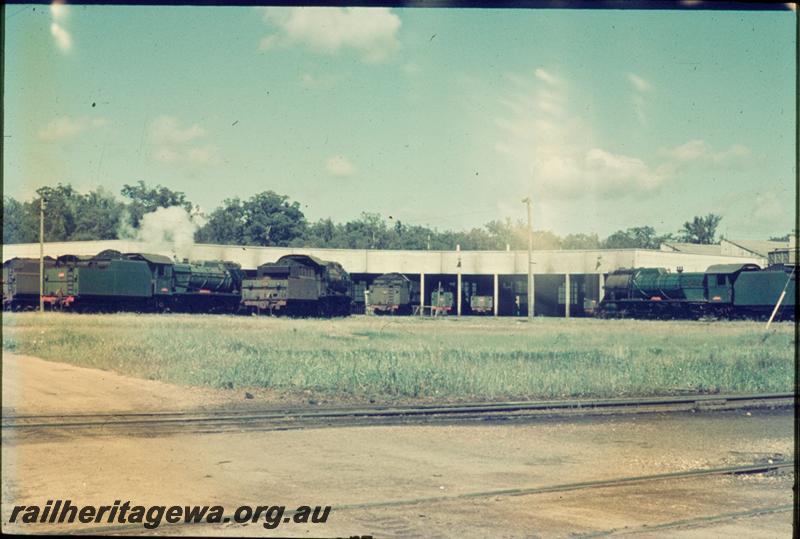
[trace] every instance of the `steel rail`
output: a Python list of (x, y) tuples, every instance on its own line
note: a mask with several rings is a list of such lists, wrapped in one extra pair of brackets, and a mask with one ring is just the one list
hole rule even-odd
[(620, 478), (604, 479), (546, 486), (507, 489), (473, 492), (455, 495), (377, 502), (372, 502), (334, 506), (336, 510), (368, 509), (464, 500), (469, 499), (502, 496), (520, 496), (613, 487), (656, 481), (682, 479), (720, 475), (761, 474), (779, 470), (793, 470), (795, 465), (794, 461), (776, 461), (778, 462), (681, 471)]
[(770, 393), (747, 395), (689, 395), (660, 397), (513, 402), (445, 405), (354, 407), (316, 409), (298, 408), (256, 410), (228, 410), (91, 414), (25, 415), (7, 415), (2, 418), (2, 428), (8, 432), (15, 430), (68, 429), (182, 426), (244, 426), (258, 422), (289, 424), (312, 423), (316, 421), (362, 421), (436, 419), (452, 420), (481, 418), (510, 419), (532, 415), (584, 415), (659, 412), (678, 412), (696, 410), (720, 410), (763, 407), (785, 407), (794, 405), (794, 393)]
[[(658, 481), (678, 480), (712, 476), (761, 474), (778, 471), (794, 471), (795, 462), (789, 461), (778, 461), (771, 463), (758, 463), (736, 466), (687, 470), (682, 471), (550, 485), (509, 489), (469, 492), (463, 494), (348, 504), (331, 505), (334, 512), (364, 510), (464, 501), (470, 499), (522, 496), (603, 488), (612, 488)], [(733, 518), (791, 510), (792, 505), (758, 508), (748, 511), (703, 517), (652, 525), (642, 527), (640, 531), (660, 529)], [(118, 532), (147, 533), (158, 533), (158, 530), (144, 530), (141, 524), (126, 524), (94, 527), (82, 527), (78, 529), (62, 527), (46, 533), (70, 535), (103, 534)], [(207, 523), (185, 523), (164, 524), (158, 529), (207, 525)], [(607, 530), (582, 535), (589, 537), (615, 534), (625, 530)], [(235, 524), (232, 514), (226, 514), (223, 519), (225, 524)], [(37, 528), (37, 533), (42, 533), (42, 528)], [(292, 511), (287, 511), (285, 515), (291, 515)]]
[(709, 524), (713, 524), (745, 518), (757, 517), (792, 511), (794, 507), (792, 503), (779, 505), (761, 507), (745, 511), (726, 513), (690, 518), (649, 525), (644, 525), (623, 529), (616, 529), (605, 530), (583, 534), (576, 534), (572, 536), (576, 539), (586, 539), (600, 537), (634, 535), (650, 533), (661, 530), (667, 530), (675, 528), (701, 528)]

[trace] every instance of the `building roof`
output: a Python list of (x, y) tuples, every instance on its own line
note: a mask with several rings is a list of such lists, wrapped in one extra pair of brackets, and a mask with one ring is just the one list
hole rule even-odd
[(695, 254), (718, 256), (722, 254), (721, 244), (713, 244), (709, 245), (705, 244), (700, 244), (677, 242), (663, 242), (660, 249), (666, 251), (671, 251)]
[[(231, 261), (240, 264), (242, 268), (253, 269), (286, 255), (312, 255), (320, 261), (331, 261), (339, 264), (350, 274), (374, 274), (393, 273), (437, 275), (441, 274), (486, 275), (527, 275), (529, 264), (527, 251), (422, 251), (300, 248), (296, 247), (246, 247), (230, 245), (195, 244), (181, 251), (181, 257), (196, 261), (211, 260)], [(733, 256), (697, 254), (670, 250), (622, 249), (606, 249), (554, 251), (536, 250), (532, 253), (534, 274), (565, 274), (608, 273), (622, 267), (665, 267), (675, 271), (679, 267), (688, 272), (695, 271), (704, 272), (710, 265), (724, 263), (751, 263), (764, 264), (765, 258), (747, 254)], [(107, 240), (91, 242), (63, 242), (45, 243), (44, 252), (52, 256), (66, 254), (93, 255), (105, 249), (113, 249), (126, 253), (150, 253), (165, 256), (164, 263), (176, 250), (173, 245), (160, 245), (121, 240)], [(36, 244), (4, 245), (2, 252), (4, 260), (15, 257), (31, 257), (38, 256), (40, 246)]]
[(724, 244), (727, 243), (762, 257), (767, 257), (769, 252), (779, 249), (783, 249), (788, 247), (788, 242), (780, 241), (754, 240), (722, 240), (721, 245), (723, 248), (722, 252), (725, 253)]

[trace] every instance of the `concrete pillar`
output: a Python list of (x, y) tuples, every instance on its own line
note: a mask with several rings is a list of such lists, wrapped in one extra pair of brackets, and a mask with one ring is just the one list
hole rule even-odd
[(493, 279), (493, 314), (496, 318), (498, 316), (499, 308), (499, 278), (498, 274), (494, 274)]
[(419, 311), (420, 316), (424, 316), (425, 291), (425, 273), (420, 273), (420, 306), (419, 304), (420, 313)]
[(604, 299), (605, 291), (605, 277), (603, 273), (598, 274), (598, 303)]
[[(457, 264), (457, 316), (460, 317), (462, 313), (462, 286), (461, 263), (461, 258), (459, 253)], [(460, 245), (456, 245), (456, 251), (460, 253)]]
[(569, 274), (565, 274), (565, 318), (570, 318), (570, 297), (571, 293), (570, 286), (570, 278)]
[(529, 305), (528, 304), (529, 312), (529, 316), (535, 316), (535, 276), (532, 272), (530, 276), (529, 287), (530, 291), (528, 295)]

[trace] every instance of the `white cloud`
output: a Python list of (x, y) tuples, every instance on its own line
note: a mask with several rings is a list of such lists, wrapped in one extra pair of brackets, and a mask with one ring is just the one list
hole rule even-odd
[(648, 81), (641, 77), (633, 73), (629, 73), (628, 78), (629, 82), (633, 85), (634, 88), (640, 92), (644, 92), (648, 91), (652, 89), (652, 85)]
[(101, 128), (108, 124), (108, 119), (101, 117), (90, 118), (86, 117), (73, 118), (66, 116), (62, 116), (54, 119), (38, 132), (39, 139), (46, 141), (60, 140), (73, 138), (82, 133), (91, 130)]
[(417, 76), (421, 73), (422, 69), (417, 63), (410, 62), (403, 65), (402, 69), (405, 75), (411, 77)]
[(346, 157), (339, 155), (333, 156), (327, 159), (326, 164), (326, 169), (331, 175), (339, 177), (346, 177), (354, 175), (356, 172), (356, 168)]
[(168, 147), (157, 147), (153, 152), (153, 158), (158, 161), (165, 162), (175, 162), (180, 158), (179, 153), (175, 151)]
[(641, 125), (647, 125), (647, 117), (645, 113), (646, 101), (644, 94), (652, 89), (652, 84), (640, 76), (633, 73), (628, 73), (627, 79), (634, 89), (633, 102), (633, 109), (635, 114)]
[(336, 85), (336, 78), (329, 75), (317, 76), (310, 73), (302, 73), (299, 79), (299, 82), (302, 87), (310, 89), (329, 89)]
[(197, 124), (187, 127), (181, 127), (177, 118), (169, 116), (160, 116), (153, 121), (150, 126), (149, 134), (151, 142), (155, 144), (180, 144), (206, 135), (206, 131)]
[(508, 113), (494, 119), (504, 137), (494, 146), (517, 170), (524, 191), (554, 199), (567, 199), (594, 196), (599, 198), (623, 195), (640, 195), (650, 193), (665, 181), (662, 174), (639, 158), (614, 152), (597, 144), (592, 129), (578, 115), (571, 112), (569, 106), (569, 89), (568, 82), (538, 68), (533, 77), (527, 78), (512, 75), (508, 77), (514, 84), (514, 89), (499, 102)]
[(155, 160), (166, 163), (197, 165), (217, 165), (222, 163), (218, 147), (210, 144), (197, 145), (192, 142), (208, 135), (207, 131), (199, 125), (183, 126), (177, 118), (165, 115), (157, 118), (151, 123), (148, 136), (149, 143), (153, 146), (152, 156)]
[(53, 22), (50, 29), (56, 44), (61, 51), (65, 53), (69, 52), (71, 49), (72, 41), (70, 33), (57, 23)]
[(259, 46), (259, 50), (269, 50), (276, 47), (280, 44), (279, 35), (270, 35), (272, 36), (267, 36), (261, 39)]
[(726, 164), (737, 159), (747, 157), (751, 152), (749, 148), (740, 144), (735, 144), (724, 150), (715, 152), (705, 140), (695, 139), (675, 147), (660, 150), (662, 154), (680, 163), (705, 163)]
[(541, 68), (537, 68), (534, 73), (537, 79), (546, 83), (552, 86), (557, 86), (562, 83), (561, 79)]
[(216, 146), (210, 145), (192, 148), (188, 148), (185, 153), (186, 159), (189, 163), (197, 165), (219, 165), (222, 161), (219, 155), (219, 150)]
[(401, 25), (400, 18), (387, 8), (279, 7), (262, 8), (265, 22), (276, 28), (276, 33), (267, 36), (261, 40), (260, 49), (265, 50), (296, 44), (304, 45), (314, 52), (332, 54), (348, 48), (358, 51), (366, 61), (377, 62), (384, 60), (399, 48), (397, 33)]
[(792, 228), (792, 222), (794, 215), (794, 196), (782, 189), (769, 189), (764, 191), (742, 193), (736, 196), (735, 206), (726, 208), (729, 212), (738, 211), (743, 218), (743, 222), (747, 223), (747, 231), (751, 233), (760, 233), (764, 236), (773, 235), (782, 235)]

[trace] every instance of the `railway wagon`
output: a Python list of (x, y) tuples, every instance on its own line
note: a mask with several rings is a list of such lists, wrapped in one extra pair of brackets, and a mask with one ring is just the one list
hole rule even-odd
[[(2, 303), (3, 310), (21, 310), (37, 308), (39, 304), (40, 286), (40, 260), (36, 258), (13, 258), (3, 263), (2, 282)], [(50, 256), (44, 258), (45, 269), (50, 267), (56, 262)]]
[(493, 313), (493, 296), (484, 296), (474, 295), (470, 297), (470, 307), (471, 311), (475, 314), (489, 314)]
[(353, 284), (349, 275), (339, 263), (325, 261), (309, 255), (285, 255), (273, 263), (266, 263), (259, 266), (255, 278), (244, 278), (242, 285), (242, 305), (247, 309), (258, 314), (264, 311), (274, 314), (284, 314), (298, 316), (346, 316), (350, 314), (353, 300)]
[(117, 251), (108, 250), (91, 257), (80, 257), (68, 254), (58, 258), (54, 266), (46, 271), (45, 284), (45, 300), (55, 308), (80, 310), (185, 311), (199, 311), (208, 312), (237, 310), (240, 300), (241, 272), (236, 264), (221, 262), (175, 263), (166, 256), (140, 253), (123, 254)]
[(369, 289), (369, 309), (376, 314), (409, 314), (413, 311), (413, 307), (419, 303), (419, 285), (400, 273), (391, 273), (382, 275), (375, 279)]

